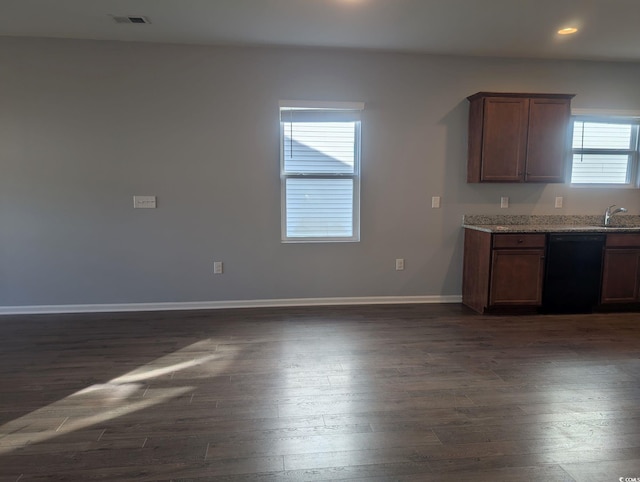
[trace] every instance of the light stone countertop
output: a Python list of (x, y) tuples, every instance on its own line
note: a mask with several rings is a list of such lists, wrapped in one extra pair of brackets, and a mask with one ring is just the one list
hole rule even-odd
[(583, 233), (587, 232), (600, 233), (640, 233), (640, 216), (634, 215), (620, 215), (613, 218), (611, 226), (603, 227), (603, 217), (599, 215), (493, 215), (489, 216), (481, 215), (464, 215), (462, 227), (490, 233)]
[(606, 233), (633, 232), (640, 233), (640, 226), (614, 226), (608, 227), (592, 225), (496, 225), (477, 225), (463, 224), (464, 228), (493, 233), (580, 233), (589, 232)]

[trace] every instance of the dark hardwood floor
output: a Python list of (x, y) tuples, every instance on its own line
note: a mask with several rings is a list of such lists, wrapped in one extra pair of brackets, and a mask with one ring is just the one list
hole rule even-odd
[(218, 311), (0, 317), (0, 481), (80, 480), (334, 481), (338, 480), (454, 482), (582, 481), (605, 482), (640, 476), (640, 314), (604, 314), (561, 316), (480, 316), (459, 305), (403, 305), (355, 307), (222, 310)]

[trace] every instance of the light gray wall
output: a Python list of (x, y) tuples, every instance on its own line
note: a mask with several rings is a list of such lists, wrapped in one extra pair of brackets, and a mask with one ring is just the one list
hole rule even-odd
[[(461, 216), (465, 213), (596, 214), (614, 201), (639, 214), (639, 190), (579, 189), (564, 185), (482, 185), (465, 183), (468, 95), (480, 91), (551, 92), (575, 93), (574, 107), (640, 110), (640, 64), (483, 59), (346, 51), (210, 47), (0, 38), (0, 305), (207, 301), (324, 297), (455, 295), (461, 293)], [(361, 242), (353, 244), (281, 244), (278, 145), (278, 99), (364, 101)], [(158, 195), (158, 209), (133, 210), (133, 194)], [(225, 275), (212, 275), (213, 259), (225, 262)], [(406, 271), (394, 271), (394, 258), (406, 258)], [(499, 210), (500, 195), (510, 196), (512, 208)], [(442, 196), (442, 209), (429, 208), (433, 195)], [(565, 196), (565, 208), (553, 209), (555, 195)]]

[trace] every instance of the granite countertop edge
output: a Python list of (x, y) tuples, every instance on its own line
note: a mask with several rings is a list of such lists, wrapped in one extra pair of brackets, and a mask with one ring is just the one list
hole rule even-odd
[(584, 225), (491, 225), (463, 224), (463, 228), (492, 233), (586, 233), (640, 233), (640, 226), (611, 226), (611, 227)]
[(614, 217), (610, 226), (604, 227), (602, 215), (475, 215), (463, 215), (463, 228), (476, 230), (491, 233), (640, 233), (640, 215), (627, 215)]

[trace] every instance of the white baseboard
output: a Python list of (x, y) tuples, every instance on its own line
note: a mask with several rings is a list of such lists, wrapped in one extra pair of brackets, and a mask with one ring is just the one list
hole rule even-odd
[(448, 296), (410, 296), (366, 297), (305, 298), (283, 299), (243, 300), (190, 302), (100, 304), (58, 305), (12, 306), (0, 306), (0, 315), (41, 314), (86, 313), (159, 311), (182, 310), (200, 310), (242, 308), (314, 306), (345, 305), (398, 304), (460, 303), (463, 298), (459, 295), (450, 295)]

